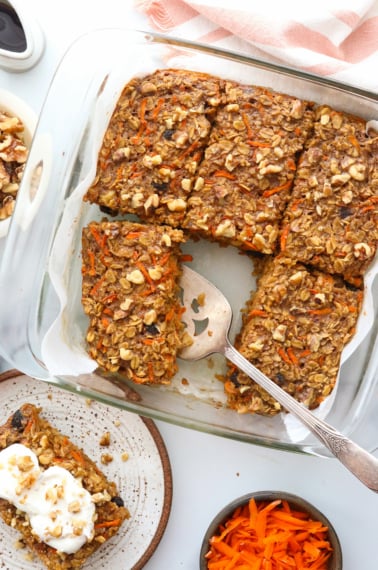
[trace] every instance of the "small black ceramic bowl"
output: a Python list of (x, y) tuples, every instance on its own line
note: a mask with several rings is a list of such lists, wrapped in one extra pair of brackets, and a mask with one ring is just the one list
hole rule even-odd
[(281, 491), (262, 491), (247, 494), (234, 500), (224, 507), (214, 518), (210, 524), (205, 534), (202, 544), (200, 554), (200, 570), (208, 570), (208, 561), (204, 556), (210, 551), (210, 539), (214, 536), (219, 534), (219, 527), (223, 525), (230, 519), (237, 508), (248, 504), (250, 499), (254, 498), (257, 506), (263, 501), (268, 503), (278, 500), (286, 501), (292, 510), (307, 513), (313, 521), (318, 521), (328, 528), (327, 539), (332, 548), (332, 553), (327, 562), (326, 570), (342, 570), (342, 553), (339, 540), (335, 530), (330, 521), (314, 506), (302, 498), (293, 494)]

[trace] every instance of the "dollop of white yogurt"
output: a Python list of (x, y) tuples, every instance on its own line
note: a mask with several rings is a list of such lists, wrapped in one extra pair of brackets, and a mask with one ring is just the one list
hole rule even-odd
[(94, 531), (95, 507), (91, 495), (82, 485), (81, 480), (77, 479), (67, 470), (58, 466), (53, 466), (43, 471), (39, 465), (37, 456), (28, 448), (21, 444), (13, 444), (0, 452), (0, 497), (8, 501), (28, 515), (32, 530), (42, 541), (59, 551), (69, 554), (76, 552), (89, 540), (93, 539)]

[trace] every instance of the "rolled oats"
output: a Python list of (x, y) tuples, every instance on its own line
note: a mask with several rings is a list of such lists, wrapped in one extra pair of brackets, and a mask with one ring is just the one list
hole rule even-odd
[[(182, 231), (165, 226), (155, 226), (123, 221), (105, 221), (98, 223), (93, 222), (83, 230), (83, 270), (82, 302), (85, 313), (90, 317), (87, 339), (89, 355), (105, 370), (118, 372), (134, 382), (168, 384), (177, 370), (176, 356), (178, 350), (189, 341), (181, 319), (181, 305), (178, 297), (179, 287), (178, 280), (181, 273), (179, 266), (179, 244), (185, 240)], [(124, 279), (131, 285), (126, 297), (122, 284)], [(116, 279), (108, 278), (111, 267)]]
[[(175, 352), (189, 340), (182, 331), (178, 311), (171, 323), (171, 307), (176, 306), (176, 284), (163, 282), (165, 271), (154, 248), (158, 246), (172, 253), (173, 276), (180, 276), (176, 247), (184, 238), (178, 227), (194, 238), (201, 237), (264, 255), (267, 268), (249, 305), (238, 340), (241, 351), (276, 382), (309, 407), (316, 407), (333, 389), (342, 348), (352, 335), (361, 304), (362, 275), (376, 254), (378, 242), (378, 178), (376, 161), (378, 138), (376, 131), (365, 132), (365, 121), (323, 105), (316, 107), (313, 103), (260, 87), (244, 85), (195, 72), (180, 70), (160, 70), (144, 78), (133, 79), (125, 88), (112, 117), (100, 151), (96, 178), (84, 199), (106, 208), (109, 213), (135, 214), (149, 224), (135, 240), (125, 238), (121, 222), (90, 225), (83, 234), (83, 306), (90, 319), (87, 340), (90, 354), (105, 371), (118, 372), (137, 383), (168, 383), (177, 369)], [(225, 381), (229, 405), (240, 412), (279, 413), (280, 405), (241, 373), (232, 370)], [(90, 233), (96, 227), (100, 240)], [(101, 243), (107, 247), (101, 254)]]
[[(362, 300), (362, 291), (345, 284), (341, 278), (308, 268), (288, 258), (277, 256), (266, 261), (266, 266), (258, 284), (258, 288), (247, 305), (243, 318), (243, 326), (235, 345), (244, 356), (269, 377), (298, 400), (310, 408), (316, 408), (332, 390), (336, 381), (342, 349), (353, 335)], [(272, 416), (282, 410), (274, 399), (242, 372), (231, 367), (225, 382), (225, 387), (229, 406), (241, 413), (252, 412)]]
[[(366, 135), (366, 121), (324, 106), (317, 109), (313, 135), (309, 137), (304, 151), (301, 156), (293, 187), (292, 195), (284, 216), (281, 235), (281, 249), (288, 255), (302, 262), (313, 265), (326, 272), (340, 274), (347, 280), (353, 283), (360, 283), (366, 269), (374, 257), (378, 246), (378, 169), (377, 165), (378, 133), (373, 131)], [(311, 189), (314, 178), (317, 182), (317, 193)]]
[(187, 197), (190, 193), (194, 176), (209, 135), (212, 118), (220, 100), (220, 81), (210, 75), (179, 70), (159, 70), (147, 77), (133, 79), (125, 87), (110, 121), (99, 156), (96, 180), (86, 194), (85, 199), (120, 213), (133, 213), (145, 220), (177, 226), (181, 223), (185, 213)]
[[(261, 88), (225, 82), (223, 104), (217, 110), (208, 145), (188, 202), (188, 210), (183, 225), (191, 234), (198, 234), (207, 239), (220, 241), (249, 250), (270, 254), (276, 252), (279, 224), (289, 196), (295, 170), (296, 157), (302, 148), (312, 124), (313, 117), (312, 104)], [(209, 219), (210, 223), (203, 224), (203, 219)]]

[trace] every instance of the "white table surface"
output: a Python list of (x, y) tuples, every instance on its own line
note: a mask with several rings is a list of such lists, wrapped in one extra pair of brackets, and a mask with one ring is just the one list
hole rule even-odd
[[(165, 533), (155, 553), (145, 566), (146, 570), (196, 570), (202, 537), (213, 515), (229, 501), (249, 491), (273, 489), (297, 493), (313, 503), (329, 517), (338, 532), (344, 556), (344, 570), (376, 570), (378, 566), (377, 548), (378, 518), (378, 496), (367, 489), (335, 460), (282, 452), (204, 434), (158, 421), (157, 425), (165, 441), (171, 462), (173, 475), (173, 499), (171, 513)], [(54, 1), (48, 0), (18, 0), (17, 7), (21, 13), (23, 5), (33, 11), (45, 34), (46, 48), (44, 55), (36, 67), (26, 72), (15, 74), (0, 70), (0, 86), (22, 96), (38, 114), (42, 105), (55, 68), (70, 43), (85, 31), (98, 28), (120, 26), (148, 30), (147, 21), (133, 9), (132, 0), (109, 0), (105, 2), (77, 0)]]

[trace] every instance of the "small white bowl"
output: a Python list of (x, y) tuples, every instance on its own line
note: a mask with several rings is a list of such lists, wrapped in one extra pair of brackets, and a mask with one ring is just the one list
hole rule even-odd
[[(37, 116), (33, 110), (21, 99), (8, 91), (0, 88), (0, 110), (5, 112), (12, 116), (18, 117), (22, 122), (24, 126), (24, 131), (20, 133), (20, 137), (29, 150), (31, 145), (37, 122)], [(9, 228), (11, 217), (12, 216), (0, 221), (0, 239), (6, 236)]]

